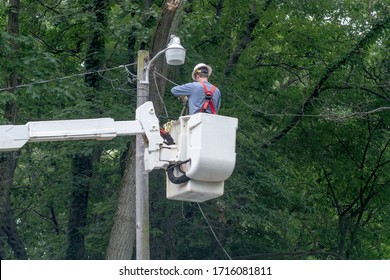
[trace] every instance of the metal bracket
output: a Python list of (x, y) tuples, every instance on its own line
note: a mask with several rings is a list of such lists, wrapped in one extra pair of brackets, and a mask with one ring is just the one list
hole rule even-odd
[(159, 125), (159, 121), (155, 114), (155, 110), (153, 106), (153, 103), (149, 101), (137, 108), (136, 113), (136, 120), (140, 122), (143, 129), (143, 133), (145, 133), (149, 143), (148, 148), (149, 146), (149, 151), (155, 151), (160, 149), (160, 147), (163, 143), (163, 139), (160, 135)]

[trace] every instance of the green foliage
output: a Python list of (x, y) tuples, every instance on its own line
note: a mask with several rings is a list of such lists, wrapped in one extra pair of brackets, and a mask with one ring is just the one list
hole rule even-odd
[[(215, 5), (220, 1), (187, 1), (178, 18), (180, 24), (176, 33), (187, 50), (186, 65), (170, 68), (169, 78), (177, 83), (189, 82), (193, 66), (199, 62), (209, 63), (213, 68), (212, 82), (221, 89), (223, 96), (221, 114), (239, 118), (236, 168), (231, 178), (225, 182), (225, 196), (201, 205), (218, 238), (231, 257), (243, 259), (390, 259), (390, 174), (390, 134), (389, 95), (390, 53), (389, 28), (379, 28), (377, 33), (370, 33), (374, 26), (388, 19), (389, 11), (384, 1), (349, 1), (253, 0), (241, 1), (225, 0), (220, 8)], [(13, 92), (0, 90), (1, 123), (5, 123), (4, 110), (7, 103), (16, 100), (18, 107), (18, 124), (39, 120), (110, 117), (120, 121), (134, 119), (136, 91), (134, 66), (116, 67), (134, 62), (137, 50), (149, 45), (161, 10), (161, 0), (146, 8), (143, 1), (109, 1), (107, 27), (104, 31), (105, 52), (100, 54), (103, 61), (99, 89), (93, 89), (85, 84), (85, 63), (91, 36), (90, 27), (97, 27), (91, 1), (24, 1), (21, 12), (19, 36), (9, 36), (6, 31), (6, 3), (0, 3), (0, 86), (6, 88), (9, 75), (17, 71), (23, 86)], [(104, 259), (116, 205), (117, 194), (123, 172), (123, 161), (128, 139), (118, 139), (100, 144), (93, 141), (27, 144), (18, 158), (12, 193), (12, 203), (19, 231), (30, 259), (63, 259), (65, 255), (72, 176), (71, 162), (74, 155), (93, 155), (95, 161), (88, 205), (88, 225), (81, 230), (85, 233), (86, 259)], [(227, 259), (196, 204), (165, 200), (164, 172), (155, 172), (150, 176), (151, 194), (151, 252), (154, 259)], [(181, 104), (167, 91), (163, 97), (170, 118), (179, 117)], [(368, 33), (371, 37), (361, 47), (353, 52), (354, 48)], [(11, 41), (16, 39), (21, 49), (15, 53)], [(274, 137), (284, 131), (281, 137), (273, 141)], [(296, 117), (297, 122), (286, 130)], [(8, 248), (7, 257), (13, 258)]]

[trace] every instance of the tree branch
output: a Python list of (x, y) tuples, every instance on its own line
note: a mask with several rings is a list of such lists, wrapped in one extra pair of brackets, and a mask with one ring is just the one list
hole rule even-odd
[(361, 54), (361, 50), (367, 48), (370, 44), (374, 43), (375, 40), (379, 35), (390, 23), (390, 16), (389, 16), (383, 20), (376, 23), (368, 33), (346, 54), (327, 68), (323, 76), (319, 80), (315, 86), (312, 93), (306, 100), (302, 105), (300, 111), (298, 111), (286, 127), (283, 129), (267, 143), (261, 144), (261, 148), (265, 149), (269, 147), (277, 142), (289, 133), (290, 130), (294, 128), (306, 112), (320, 95), (322, 93), (324, 85), (329, 78), (338, 70), (358, 55)]
[[(252, 39), (252, 33), (260, 19), (258, 15), (256, 14), (255, 10), (251, 8), (249, 12), (247, 24), (245, 30), (242, 35), (240, 40), (234, 51), (230, 57), (227, 64), (225, 68), (225, 73), (224, 73), (226, 77), (230, 76), (230, 74), (233, 68), (237, 63), (242, 53), (246, 48), (248, 46)], [(269, 2), (271, 1), (267, 1), (267, 3)]]
[(358, 89), (369, 93), (374, 95), (390, 103), (390, 98), (375, 91), (366, 87), (358, 85), (356, 86), (354, 86), (346, 84), (347, 85), (335, 86), (329, 86), (323, 87), (323, 92), (330, 89), (341, 90), (354, 90)]
[[(165, 49), (170, 37), (171, 31), (175, 29), (175, 24), (179, 24), (175, 20), (176, 15), (178, 11), (183, 3), (183, 0), (165, 0), (163, 4), (162, 9), (160, 20), (158, 22), (156, 30), (153, 37), (150, 55), (151, 59), (156, 54), (163, 49)], [(166, 80), (161, 78), (157, 78), (157, 83), (150, 83), (150, 92), (159, 92), (162, 94), (154, 94), (150, 96), (151, 100), (154, 104), (156, 112), (158, 116), (163, 112), (163, 104), (161, 100), (163, 99), (166, 86)], [(155, 62), (154, 65), (163, 76), (167, 76), (168, 72), (168, 66), (165, 62), (163, 57), (159, 57)]]

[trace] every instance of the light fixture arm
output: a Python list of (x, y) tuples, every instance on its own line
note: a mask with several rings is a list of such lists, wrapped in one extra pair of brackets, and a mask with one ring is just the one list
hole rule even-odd
[(145, 75), (144, 80), (141, 80), (140, 83), (143, 84), (149, 84), (149, 72), (152, 65), (155, 60), (169, 48), (165, 48), (156, 54), (148, 63), (145, 68)]

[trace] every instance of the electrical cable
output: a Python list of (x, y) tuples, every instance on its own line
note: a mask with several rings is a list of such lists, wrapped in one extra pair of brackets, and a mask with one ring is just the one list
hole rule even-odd
[(230, 260), (232, 260), (231, 256), (228, 253), (225, 249), (216, 235), (212, 227), (204, 213), (202, 209), (200, 204), (198, 203), (197, 203), (201, 213), (206, 222), (210, 229), (213, 235), (217, 242), (224, 252), (229, 259)]
[(185, 175), (187, 174), (185, 174), (181, 175), (180, 177), (176, 177), (174, 173), (174, 168), (178, 165), (174, 164), (172, 164), (168, 166), (166, 170), (168, 178), (172, 183), (178, 185), (188, 182), (191, 179)]
[(162, 78), (176, 86), (180, 84), (178, 84), (176, 83), (166, 77), (159, 73), (154, 69), (152, 71), (156, 74), (160, 76)]
[(155, 84), (156, 89), (161, 102), (163, 105), (164, 110), (167, 118), (169, 118), (169, 116), (168, 111), (163, 99), (161, 94), (160, 93), (157, 82), (155, 74), (156, 74), (156, 71), (153, 71), (153, 73)]
[(47, 80), (43, 80), (20, 85), (3, 88), (0, 89), (0, 92), (5, 91), (7, 91), (15, 89), (29, 87), (34, 85), (50, 83), (51, 82), (57, 82), (63, 80), (70, 79), (75, 77), (79, 77), (98, 73), (100, 76), (100, 73), (105, 72), (112, 71), (121, 68), (125, 68), (128, 72), (127, 66), (135, 65), (137, 63), (131, 63), (133, 64), (120, 65), (115, 67), (104, 69), (89, 71), (81, 73), (69, 75), (69, 76), (60, 77), (52, 79)]

